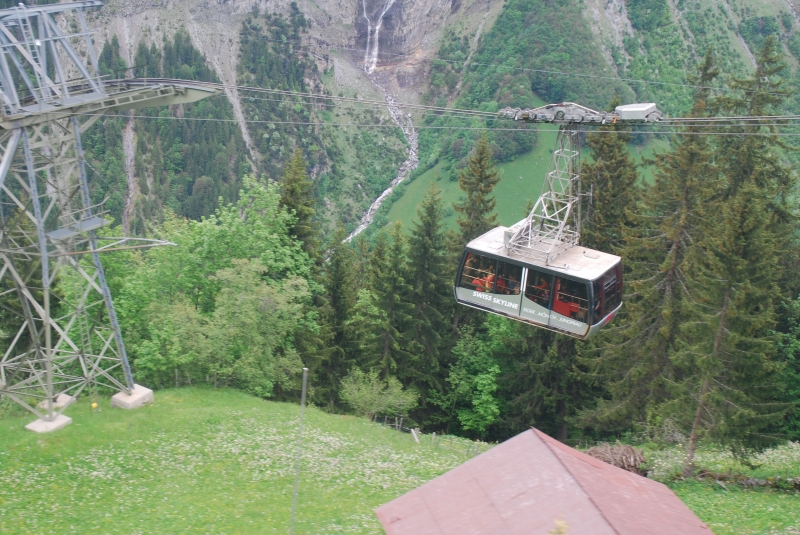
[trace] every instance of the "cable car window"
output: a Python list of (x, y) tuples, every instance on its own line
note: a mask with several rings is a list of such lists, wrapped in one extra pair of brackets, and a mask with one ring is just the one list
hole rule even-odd
[(519, 295), (522, 273), (522, 266), (517, 265), (504, 262), (498, 262), (495, 288), (494, 293), (498, 294), (513, 295)]
[(556, 291), (553, 301), (552, 310), (557, 313), (581, 322), (586, 323), (587, 321), (588, 304), (587, 285), (583, 282), (579, 282), (568, 279), (556, 277)]
[(593, 325), (599, 323), (604, 318), (602, 302), (603, 294), (601, 290), (602, 284), (601, 286), (602, 276), (600, 278), (592, 282), (593, 288), (593, 303), (592, 307), (593, 311), (593, 318), (592, 323)]
[(604, 313), (607, 315), (617, 308), (621, 302), (621, 278), (618, 274), (617, 267), (618, 267), (621, 272), (621, 265), (618, 265), (611, 269), (602, 276), (602, 288), (604, 299)]
[(495, 278), (496, 260), (483, 256), (472, 253), (468, 253), (462, 272), (460, 284), (461, 287), (480, 292), (491, 292), (494, 290)]
[(530, 300), (543, 307), (549, 308), (550, 296), (550, 289), (552, 282), (552, 276), (528, 269), (527, 283), (525, 291), (525, 297)]

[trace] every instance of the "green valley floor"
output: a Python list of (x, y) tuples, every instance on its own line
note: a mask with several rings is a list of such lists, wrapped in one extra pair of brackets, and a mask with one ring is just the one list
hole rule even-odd
[[(37, 435), (22, 428), (30, 419), (29, 415), (7, 410), (0, 418), (0, 534), (251, 534), (288, 533), (292, 497), (298, 406), (265, 401), (235, 391), (187, 388), (156, 392), (156, 404), (133, 412), (110, 409), (105, 401), (100, 412), (90, 412), (88, 398), (67, 409), (74, 424), (53, 434)], [(296, 534), (383, 533), (372, 509), (464, 462), (465, 453), (446, 447), (433, 447), (427, 439), (416, 445), (412, 437), (351, 416), (330, 415), (311, 407), (306, 413)], [(718, 485), (693, 482), (671, 484), (672, 488), (718, 534), (800, 534), (800, 495), (791, 492), (724, 490)], [(791, 447), (781, 454), (780, 466), (800, 462), (800, 453)], [(660, 454), (666, 464), (669, 456)]]

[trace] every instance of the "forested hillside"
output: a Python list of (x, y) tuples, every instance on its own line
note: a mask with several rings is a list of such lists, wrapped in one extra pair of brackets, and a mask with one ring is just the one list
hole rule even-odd
[[(787, 71), (782, 74), (793, 82), (798, 79), (797, 62), (800, 58), (799, 22), (790, 5), (777, 2), (677, 2), (673, 9), (667, 0), (552, 2), (541, 0), (508, 0), (493, 27), (486, 31), (473, 55), (469, 53), (470, 35), (454, 27), (442, 37), (437, 57), (431, 63), (431, 76), (425, 99), (430, 103), (491, 112), (503, 107), (534, 107), (544, 102), (572, 101), (603, 110), (617, 97), (621, 102), (655, 102), (667, 115), (678, 116), (690, 111), (694, 91), (690, 73), (706, 52), (713, 47), (721, 75), (712, 82), (717, 88), (734, 78), (747, 76), (754, 68), (753, 55), (770, 35), (775, 37), (787, 59)], [(418, 174), (444, 160), (443, 170), (453, 181), (478, 133), (472, 131), (420, 130), (421, 164)], [(502, 162), (529, 151), (536, 142), (535, 134), (490, 133), (494, 157)], [(454, 127), (464, 125), (464, 121), (427, 116), (423, 124)], [(794, 94), (782, 104), (781, 110), (794, 111), (798, 106)], [(639, 147), (653, 140), (640, 133), (631, 140)], [(503, 127), (505, 123), (494, 121), (486, 126)], [(542, 175), (546, 168), (531, 170)]]
[[(231, 104), (224, 93), (202, 102), (163, 109), (144, 109), (132, 114), (104, 118), (86, 134), (86, 150), (90, 158), (93, 200), (106, 200), (105, 206), (114, 220), (135, 236), (151, 233), (154, 224), (163, 220), (165, 208), (174, 214), (196, 220), (211, 215), (220, 204), (237, 200), (245, 173), (280, 181), (283, 169), (296, 148), (304, 152), (320, 203), (318, 215), (321, 226), (329, 231), (340, 221), (352, 229), (371, 202), (393, 180), (406, 148), (400, 129), (382, 128), (380, 139), (356, 130), (348, 132), (325, 123), (348, 122), (374, 123), (391, 121), (384, 109), (336, 106), (331, 102), (252, 91), (240, 93), (248, 137), (245, 141)], [(329, 92), (322, 83), (323, 74), (300, 40), (309, 25), (295, 4), (287, 15), (253, 12), (241, 24), (237, 82), (243, 86), (293, 92)], [(182, 28), (161, 43), (139, 44), (130, 66), (122, 57), (119, 39), (115, 34), (105, 43), (99, 55), (101, 71), (106, 77), (175, 78), (220, 83), (219, 78)]]
[[(688, 75), (712, 45), (722, 72), (715, 85), (753, 72), (755, 52), (769, 35), (777, 37), (794, 81), (800, 52), (797, 15), (779, 0), (702, 3), (681, 0), (673, 5), (667, 0), (581, 1), (508, 0), (501, 9), (476, 2), (454, 3), (434, 37), (434, 44), (412, 41), (380, 57), (378, 78), (366, 76), (361, 64), (361, 28), (333, 5), (288, 2), (267, 9), (259, 4), (245, 10), (235, 6), (217, 19), (231, 34), (229, 39), (203, 43), (203, 37), (215, 32), (209, 18), (177, 18), (155, 7), (130, 8), (112, 1), (95, 20), (104, 27), (104, 69), (108, 76), (172, 76), (237, 84), (241, 89), (226, 88), (225, 95), (184, 109), (140, 114), (172, 114), (170, 121), (198, 124), (177, 127), (156, 137), (155, 119), (106, 119), (93, 135), (92, 154), (96, 154), (96, 199), (107, 197), (110, 214), (130, 232), (144, 234), (149, 221), (158, 221), (165, 206), (177, 214), (197, 219), (212, 212), (219, 198), (234, 199), (244, 173), (280, 180), (285, 164), (296, 147), (304, 151), (318, 202), (317, 218), (328, 240), (340, 220), (348, 231), (354, 229), (369, 205), (396, 176), (408, 146), (400, 130), (383, 126), (393, 121), (382, 105), (343, 102), (336, 97), (382, 101), (383, 95), (400, 94), (407, 101), (493, 112), (500, 108), (570, 100), (605, 109), (616, 96), (623, 102), (654, 101), (670, 116), (688, 112), (693, 92)], [(412, 110), (413, 122), (419, 126), (419, 164), (415, 177), (438, 164), (443, 179), (455, 180), (480, 132), (474, 128), (498, 128), (489, 134), (495, 160), (506, 163), (530, 152), (537, 143), (536, 132), (505, 132), (506, 122), (452, 117)], [(402, 23), (392, 23), (384, 30), (385, 40), (404, 39)], [(334, 97), (326, 100), (244, 89), (259, 88)], [(131, 37), (125, 17), (136, 16), (138, 34)], [(638, 133), (632, 140), (638, 148), (646, 145), (653, 137)], [(384, 223), (392, 201), (400, 192), (386, 202), (378, 219)], [(413, 0), (404, 0), (394, 10), (414, 10)], [(793, 96), (781, 108), (790, 112), (798, 106)], [(544, 165), (531, 169), (531, 173), (544, 174)], [(347, 34), (355, 31), (356, 49)], [(345, 124), (371, 125), (362, 130)], [(214, 50), (221, 42), (231, 50)]]

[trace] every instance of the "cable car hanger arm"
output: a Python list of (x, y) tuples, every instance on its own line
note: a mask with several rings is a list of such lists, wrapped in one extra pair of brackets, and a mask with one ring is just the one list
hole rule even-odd
[(560, 125), (581, 124), (591, 124), (657, 122), (662, 118), (663, 114), (659, 111), (654, 103), (641, 103), (617, 106), (613, 112), (597, 111), (572, 102), (565, 102), (556, 104), (550, 104), (531, 109), (511, 108), (501, 109), (498, 113), (499, 117), (536, 123), (547, 123)]

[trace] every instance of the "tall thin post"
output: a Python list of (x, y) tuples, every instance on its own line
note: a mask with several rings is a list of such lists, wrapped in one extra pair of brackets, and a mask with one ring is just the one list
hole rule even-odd
[(293, 498), (291, 514), (290, 535), (294, 535), (294, 529), (296, 512), (298, 489), (299, 484), (300, 464), (302, 445), (302, 438), (304, 415), (304, 411), (306, 399), (308, 368), (303, 368), (302, 390), (301, 397), (300, 420), (298, 434), (295, 468), (295, 476), (293, 494)]

